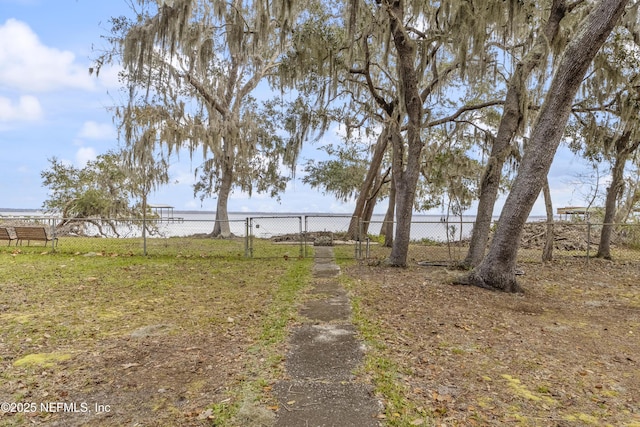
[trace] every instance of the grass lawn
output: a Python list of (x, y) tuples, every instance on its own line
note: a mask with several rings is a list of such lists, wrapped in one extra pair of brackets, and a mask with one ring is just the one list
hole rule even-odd
[(308, 284), (312, 260), (286, 256), (289, 248), (257, 242), (262, 252), (271, 255), (268, 259), (248, 259), (241, 253), (225, 256), (209, 256), (216, 250), (206, 245), (229, 245), (211, 240), (182, 245), (178, 254), (164, 255), (158, 249), (151, 257), (132, 255), (122, 241), (101, 238), (100, 248), (89, 253), (65, 251), (54, 253), (42, 247), (2, 247), (0, 253), (0, 401), (11, 404), (0, 416), (0, 426), (45, 425), (78, 426), (83, 425), (221, 425), (233, 416), (270, 417), (264, 392), (280, 374), (287, 323), (296, 316), (295, 302), (299, 291)]
[[(205, 239), (158, 240), (147, 258), (134, 254), (139, 242), (101, 239), (89, 249), (72, 248), (63, 242), (57, 254), (41, 247), (0, 247), (0, 401), (14, 404), (0, 416), (0, 426), (47, 425), (72, 426), (265, 426), (274, 421), (277, 405), (270, 396), (271, 385), (282, 377), (287, 327), (298, 320), (298, 307), (307, 297), (301, 292), (311, 281), (312, 258), (298, 259), (299, 247), (255, 239), (256, 259), (245, 258), (240, 242)], [(384, 248), (373, 247), (370, 262), (353, 262), (353, 246), (338, 246), (333, 249), (342, 267), (341, 279), (352, 297), (353, 319), (367, 348), (366, 361), (356, 374), (372, 384), (383, 407), (378, 417), (382, 425), (395, 426), (613, 426), (640, 427), (640, 264), (637, 251), (616, 251), (616, 262), (561, 255), (552, 264), (522, 263), (524, 275), (518, 277), (526, 293), (516, 295), (450, 285), (462, 272), (435, 265), (418, 266), (418, 260), (448, 260), (448, 248), (437, 248), (425, 258), (422, 246), (411, 252), (411, 266), (403, 270), (384, 266)]]

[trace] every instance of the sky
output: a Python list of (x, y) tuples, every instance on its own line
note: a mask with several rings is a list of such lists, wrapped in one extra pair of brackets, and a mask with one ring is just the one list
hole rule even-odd
[[(103, 69), (98, 77), (89, 75), (92, 60), (106, 44), (102, 37), (108, 33), (110, 17), (131, 14), (126, 0), (0, 0), (0, 208), (39, 209), (47, 198), (47, 189), (42, 186), (41, 172), (49, 167), (48, 159), (55, 157), (79, 168), (97, 156), (118, 147), (117, 134), (109, 108), (117, 103), (119, 87), (116, 68)], [(352, 213), (354, 202), (343, 203), (302, 183), (302, 172), (298, 171), (279, 201), (264, 195), (248, 195), (235, 191), (229, 201), (229, 212), (301, 212)], [(179, 159), (174, 159), (170, 170), (171, 184), (149, 196), (150, 203), (173, 205), (176, 210), (215, 210), (215, 198), (203, 201), (193, 196), (194, 169), (199, 165), (198, 159), (191, 161), (185, 152)], [(566, 149), (560, 149), (549, 174), (554, 207), (585, 206), (589, 185), (580, 185), (580, 176), (586, 174), (584, 164)], [(329, 131), (324, 140), (308, 145), (301, 154), (302, 161), (320, 156), (317, 147), (336, 139)], [(544, 202), (539, 198), (531, 215), (544, 215)], [(498, 214), (505, 197), (498, 201), (494, 214)], [(380, 203), (377, 212), (384, 213), (386, 203)], [(428, 213), (439, 214), (439, 209)]]

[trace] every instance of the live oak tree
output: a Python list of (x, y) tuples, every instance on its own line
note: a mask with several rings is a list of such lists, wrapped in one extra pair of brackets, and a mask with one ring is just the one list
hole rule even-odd
[[(331, 157), (326, 160), (318, 160), (312, 159), (308, 160), (304, 167), (305, 175), (302, 181), (314, 188), (318, 188), (327, 193), (333, 194), (337, 199), (346, 202), (357, 197), (365, 176), (370, 170), (369, 166), (368, 144), (361, 141), (344, 141), (337, 145), (328, 145), (321, 148)], [(375, 187), (376, 191), (369, 198), (377, 198), (384, 194), (382, 190), (383, 185), (388, 182), (389, 169), (386, 174), (376, 174), (374, 178), (376, 183)], [(370, 216), (366, 217), (361, 217), (366, 222), (370, 220)], [(368, 206), (374, 206), (376, 202), (371, 202)], [(349, 238), (355, 238), (358, 234), (353, 234)]]
[[(640, 75), (638, 71), (640, 56), (637, 51), (639, 46), (634, 43), (632, 30), (619, 25), (614, 34), (596, 57), (593, 69), (585, 83), (584, 96), (576, 105), (573, 110), (574, 121), (577, 132), (570, 145), (575, 152), (581, 152), (591, 163), (598, 164), (605, 162), (610, 164), (611, 179), (606, 192), (603, 223), (596, 257), (611, 259), (611, 240), (615, 223), (624, 220), (635, 203), (636, 192), (633, 184), (625, 181), (625, 171), (640, 145), (640, 121), (638, 117), (640, 113)], [(628, 193), (629, 201), (623, 200), (625, 185), (632, 185)]]
[[(306, 88), (310, 69), (326, 76), (326, 84), (318, 83), (319, 90), (329, 98), (338, 98), (357, 114), (353, 122), (377, 130), (379, 136), (373, 148), (368, 172), (359, 190), (350, 231), (354, 234), (358, 218), (366, 218), (372, 210), (381, 176), (387, 176), (381, 160), (390, 152), (392, 169), (387, 220), (392, 219), (394, 210), (399, 218), (390, 260), (391, 265), (406, 265), (412, 210), (422, 203), (416, 199), (418, 182), (425, 160), (423, 149), (433, 155), (436, 150), (430, 150), (429, 135), (434, 129), (463, 116), (468, 111), (490, 105), (496, 105), (496, 101), (442, 108), (443, 94), (453, 75), (470, 76), (477, 80), (487, 69), (482, 53), (490, 31), (486, 30), (496, 15), (508, 16), (501, 2), (481, 3), (454, 1), (440, 3), (422, 2), (371, 2), (350, 0), (343, 16), (335, 14), (339, 7), (329, 8), (325, 19), (308, 28), (313, 37), (298, 35), (305, 43), (291, 56), (301, 59), (290, 68), (298, 71), (298, 79)], [(346, 36), (334, 28), (347, 27)]]
[(622, 15), (628, 0), (604, 0), (596, 4), (580, 25), (576, 34), (564, 50), (548, 89), (539, 114), (535, 123), (516, 177), (501, 214), (498, 225), (488, 251), (482, 261), (465, 277), (460, 280), (461, 283), (510, 292), (517, 292), (521, 290), (515, 276), (516, 256), (523, 227), (540, 192), (563, 133), (572, 108), (574, 98), (587, 71), (597, 53)]
[[(534, 91), (530, 84), (532, 73), (539, 69), (535, 82), (538, 88), (543, 87), (546, 72), (545, 68), (551, 52), (564, 42), (560, 33), (561, 24), (565, 16), (584, 1), (553, 0), (547, 13), (543, 7), (546, 2), (525, 2), (513, 8), (513, 12), (519, 15), (517, 21), (529, 24), (507, 26), (503, 36), (519, 48), (510, 47), (503, 55), (508, 53), (514, 63), (513, 72), (506, 83), (507, 88), (501, 120), (496, 134), (491, 143), (490, 153), (481, 180), (477, 213), (470, 241), (470, 246), (463, 265), (470, 267), (477, 265), (484, 256), (502, 175), (502, 170), (506, 160), (512, 150), (512, 145), (516, 136), (521, 135), (526, 130), (529, 104), (534, 97)], [(518, 59), (517, 51), (524, 50), (525, 54)], [(539, 13), (545, 13), (544, 22), (539, 24), (542, 18)], [(532, 19), (537, 15), (538, 19)]]
[[(255, 99), (254, 94), (267, 77), (277, 72), (281, 54), (286, 48), (286, 41), (294, 13), (293, 8), (263, 0), (245, 2), (238, 0), (227, 1), (179, 0), (157, 2), (142, 0), (140, 4), (148, 8), (140, 11), (135, 22), (116, 21), (114, 28), (116, 35), (112, 39), (117, 57), (122, 61), (124, 85), (129, 92), (126, 105), (118, 109), (117, 114), (124, 135), (132, 135), (131, 129), (144, 122), (144, 127), (157, 130), (157, 138), (147, 142), (164, 146), (168, 153), (187, 151), (191, 155), (197, 151), (203, 152), (205, 162), (196, 170), (199, 180), (195, 189), (200, 195), (217, 197), (216, 220), (212, 236), (229, 236), (228, 199), (234, 187), (249, 193), (255, 190), (276, 194), (283, 189), (287, 178), (282, 172), (295, 163), (301, 142), (299, 138), (282, 136), (282, 110), (269, 103), (262, 104)], [(105, 56), (98, 63), (109, 59)], [(143, 110), (144, 118), (138, 117)]]
[[(335, 13), (344, 6), (330, 2), (320, 2), (309, 6), (309, 12), (304, 23), (298, 26), (291, 49), (287, 57), (287, 71), (281, 77), (287, 86), (316, 99), (315, 106), (316, 110), (325, 110), (330, 104), (338, 113), (332, 115), (331, 119), (340, 123), (345, 131), (344, 146), (332, 149), (333, 160), (308, 163), (306, 181), (316, 188), (322, 188), (341, 199), (354, 198), (356, 203), (348, 231), (350, 238), (358, 238), (361, 231), (365, 232), (377, 201), (384, 194), (383, 187), (389, 182), (390, 169), (382, 163), (388, 158), (389, 134), (382, 109), (394, 108), (389, 105), (381, 106), (371, 99), (392, 99), (395, 86), (380, 53), (361, 49), (352, 49), (352, 44), (348, 36), (348, 17)], [(357, 174), (345, 173), (341, 169), (341, 164), (349, 169), (358, 168)], [(360, 230), (360, 221), (364, 221), (365, 229)], [(376, 88), (373, 95), (369, 92), (370, 88)], [(366, 141), (376, 139), (372, 145)]]
[(140, 219), (147, 213), (144, 203), (138, 203), (139, 198), (146, 198), (143, 188), (147, 189), (164, 179), (163, 173), (157, 174), (144, 173), (145, 186), (141, 185), (140, 169), (126, 166), (127, 153), (123, 151), (111, 151), (100, 155), (82, 167), (75, 167), (56, 158), (49, 159), (50, 168), (41, 172), (44, 186), (49, 189), (49, 195), (43, 206), (46, 212), (62, 216), (62, 221), (56, 225), (60, 228), (72, 229), (79, 234), (84, 234), (89, 224), (95, 226), (101, 235), (119, 235), (118, 221), (124, 219)]
[[(302, 180), (315, 188), (320, 188), (344, 201), (356, 199), (356, 206), (363, 199), (364, 207), (355, 218), (355, 230), (349, 228), (348, 233), (350, 238), (354, 239), (363, 234), (367, 235), (376, 199), (389, 196), (389, 186), (391, 178), (390, 154), (379, 140), (390, 138), (384, 128), (372, 146), (360, 141), (345, 141), (339, 145), (322, 147), (332, 158), (321, 161), (309, 161), (305, 166), (306, 175)], [(425, 211), (443, 205), (451, 205), (451, 199), (459, 202), (458, 215), (463, 209), (468, 209), (475, 196), (476, 186), (476, 177), (479, 172), (479, 162), (471, 157), (468, 152), (478, 140), (477, 132), (470, 131), (466, 123), (459, 123), (447, 131), (443, 128), (435, 128), (429, 133), (430, 147), (424, 150), (421, 173), (416, 192), (417, 196), (414, 205), (415, 211)], [(393, 235), (385, 230), (385, 224), (393, 219), (386, 218), (381, 229), (381, 235), (385, 236), (385, 242), (391, 242)], [(372, 167), (378, 154), (385, 159)], [(361, 191), (364, 189), (370, 189), (363, 197)], [(380, 165), (386, 165), (381, 170)]]
[[(350, 52), (357, 60), (351, 68), (352, 74), (359, 74), (366, 83), (372, 98), (382, 113), (384, 126), (391, 142), (392, 156), (392, 177), (397, 223), (389, 264), (397, 266), (406, 266), (410, 234), (411, 222), (422, 165), (424, 148), (428, 145), (429, 128), (446, 123), (446, 119), (435, 119), (434, 114), (438, 109), (439, 95), (454, 72), (462, 76), (478, 77), (486, 66), (483, 55), (479, 55), (490, 34), (486, 30), (502, 5), (459, 1), (442, 2), (380, 1), (374, 4), (359, 0), (350, 0), (348, 11), (349, 33), (353, 40)], [(386, 65), (387, 87), (369, 77), (372, 66)], [(372, 58), (381, 58), (380, 63), (368, 61)], [(466, 109), (461, 107), (455, 115), (463, 114)]]

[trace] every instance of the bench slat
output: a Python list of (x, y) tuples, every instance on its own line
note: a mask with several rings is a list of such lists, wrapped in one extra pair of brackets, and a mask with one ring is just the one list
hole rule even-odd
[(16, 240), (17, 240), (17, 238), (13, 236), (10, 232), (9, 228), (5, 227), (0, 227), (0, 240), (8, 240), (8, 245), (10, 246), (11, 245), (11, 241)]
[(54, 242), (51, 244), (54, 245), (57, 238), (53, 238), (49, 236), (47, 232), (45, 227), (14, 227), (16, 234), (18, 242), (22, 243), (26, 239), (28, 243), (28, 246), (31, 240), (38, 241), (44, 241), (45, 245), (50, 241)]

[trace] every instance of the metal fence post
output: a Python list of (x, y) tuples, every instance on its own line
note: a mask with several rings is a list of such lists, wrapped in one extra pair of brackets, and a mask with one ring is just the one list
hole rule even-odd
[(51, 222), (52, 226), (52, 239), (53, 237), (52, 243), (53, 251), (55, 254), (56, 250), (56, 244), (57, 240), (56, 231), (57, 222), (55, 217), (53, 217)]
[(309, 231), (309, 227), (308, 220), (309, 222), (308, 216), (304, 215), (304, 229), (303, 233), (305, 233), (300, 237), (303, 241), (304, 247), (304, 252), (303, 257), (306, 258), (308, 257), (308, 245), (307, 238)]
[[(300, 258), (304, 258), (306, 254), (305, 253), (306, 243), (304, 238), (303, 225), (303, 216), (299, 216), (301, 217), (298, 217), (299, 221), (299, 225), (300, 245)], [(305, 216), (305, 220), (306, 222), (306, 218)]]
[(245, 258), (249, 258), (249, 217), (245, 218)]
[(362, 258), (362, 245), (364, 225), (363, 219), (362, 217), (358, 217), (358, 227), (357, 246), (356, 259), (361, 260)]
[(589, 264), (590, 256), (590, 243), (591, 229), (591, 225), (590, 221), (587, 221), (587, 249), (586, 254), (587, 252), (586, 259), (586, 264)]
[(253, 244), (253, 218), (249, 218), (249, 227), (247, 235), (249, 236), (248, 238), (249, 244), (248, 242), (249, 248), (249, 257), (253, 258), (254, 257)]
[(143, 212), (142, 227), (143, 247), (143, 254), (146, 258), (147, 254), (147, 242), (146, 223), (146, 211)]

